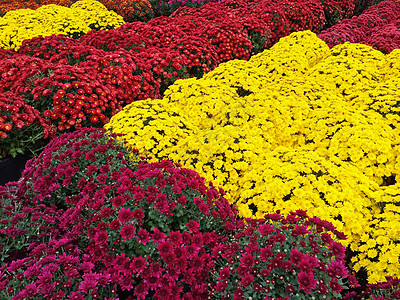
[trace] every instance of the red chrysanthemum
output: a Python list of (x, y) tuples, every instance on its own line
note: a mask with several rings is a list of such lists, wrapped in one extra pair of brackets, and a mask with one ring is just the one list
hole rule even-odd
[(144, 270), (146, 266), (146, 259), (140, 256), (138, 257), (134, 257), (131, 264), (131, 267), (134, 273), (138, 274), (138, 275), (142, 273)]
[(333, 291), (339, 293), (340, 293), (343, 288), (343, 286), (338, 283), (337, 278), (333, 278), (330, 282), (330, 286), (332, 290)]
[(308, 230), (306, 225), (300, 225), (302, 226), (296, 225), (295, 226), (295, 230), (294, 228), (292, 232), (291, 231), (291, 235), (295, 237), (302, 235), (304, 235), (310, 233), (310, 231)]
[(313, 272), (312, 274), (311, 272), (307, 273), (302, 271), (301, 270), (298, 276), (298, 280), (297, 280), (299, 284), (301, 289), (303, 289), (306, 293), (310, 294), (312, 289), (316, 288), (318, 280), (314, 278)]
[(246, 253), (241, 257), (240, 261), (241, 263), (241, 267), (243, 267), (247, 268), (253, 266), (255, 259), (255, 257), (250, 254), (252, 253)]
[(182, 242), (182, 236), (180, 232), (178, 231), (173, 231), (170, 233), (169, 240), (174, 244), (178, 244)]
[(264, 237), (273, 233), (274, 231), (274, 229), (272, 225), (268, 224), (262, 224), (264, 225), (260, 225), (258, 229), (259, 231)]
[(298, 265), (302, 258), (303, 258), (304, 254), (301, 252), (297, 251), (297, 247), (296, 247), (291, 251), (290, 258), (292, 263)]
[(148, 285), (143, 283), (138, 285), (137, 285), (134, 290), (134, 293), (138, 300), (139, 299), (145, 299), (145, 298), (148, 293)]
[(254, 276), (250, 274), (245, 274), (241, 279), (241, 281), (239, 283), (240, 286), (247, 287), (253, 282), (254, 282)]
[(194, 232), (198, 232), (198, 229), (200, 226), (199, 222), (194, 220), (189, 221), (186, 225), (188, 227), (189, 231)]
[(345, 248), (342, 244), (335, 242), (333, 242), (329, 247), (329, 248), (337, 259), (343, 259), (345, 256)]
[(153, 229), (154, 233), (151, 235), (152, 241), (153, 239), (153, 244), (159, 243), (164, 241), (166, 237), (166, 235), (162, 232), (156, 228)]
[(162, 269), (160, 264), (156, 263), (152, 263), (149, 267), (148, 269), (149, 271), (150, 276), (153, 277), (159, 278), (161, 274), (163, 269)]
[(117, 196), (113, 198), (112, 197), (111, 201), (114, 207), (118, 207), (122, 206), (125, 203), (125, 199), (121, 196)]
[(144, 229), (142, 228), (141, 227), (137, 233), (136, 240), (137, 238), (138, 242), (144, 245), (146, 245), (149, 240), (149, 233)]
[(135, 229), (133, 225), (131, 224), (126, 224), (120, 231), (121, 234), (124, 241), (128, 240), (133, 238), (135, 233)]
[(133, 218), (138, 219), (136, 220), (141, 221), (143, 219), (144, 215), (142, 208), (138, 208), (140, 209), (135, 209), (137, 210), (133, 211)]
[(120, 223), (118, 220), (114, 220), (110, 222), (109, 227), (110, 229), (115, 231), (120, 229), (121, 224)]
[(327, 267), (328, 275), (333, 278), (334, 278), (337, 276), (346, 278), (347, 276), (348, 271), (343, 261), (339, 261), (333, 260), (329, 266)]
[(100, 231), (96, 233), (94, 237), (94, 242), (95, 240), (96, 245), (103, 245), (107, 243), (108, 239), (108, 235), (106, 231)]
[(273, 253), (271, 249), (272, 249), (272, 245), (268, 245), (270, 246), (261, 249), (260, 252), (260, 257), (263, 261), (267, 261), (269, 258), (269, 257), (273, 256)]
[(167, 254), (163, 256), (164, 260), (165, 263), (170, 266), (171, 265), (175, 263), (176, 259), (176, 255), (173, 253), (167, 253)]
[(118, 219), (121, 223), (125, 222), (126, 223), (130, 222), (133, 218), (133, 214), (130, 209), (126, 209), (122, 208), (121, 210), (120, 208)]
[(159, 251), (161, 255), (165, 255), (165, 254), (173, 252), (173, 245), (170, 243), (166, 242), (162, 242), (157, 248)]

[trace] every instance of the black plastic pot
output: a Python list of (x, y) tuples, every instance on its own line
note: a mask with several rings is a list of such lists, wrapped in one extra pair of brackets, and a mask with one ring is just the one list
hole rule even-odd
[(0, 160), (0, 185), (4, 185), (9, 182), (12, 181), (18, 181), (21, 177), (23, 171), (25, 167), (26, 162), (31, 158), (27, 156), (18, 156), (15, 158), (10, 157), (2, 160)]

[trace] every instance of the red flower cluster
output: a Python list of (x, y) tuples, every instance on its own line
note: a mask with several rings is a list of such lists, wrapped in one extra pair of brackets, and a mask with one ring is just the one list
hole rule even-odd
[(156, 22), (151, 21), (147, 23), (128, 23), (115, 30), (104, 32), (91, 32), (84, 36), (81, 41), (89, 45), (108, 51), (114, 51), (122, 48), (130, 52), (137, 62), (139, 69), (148, 74), (150, 78), (156, 82), (152, 85), (157, 88), (157, 92), (162, 95), (169, 85), (181, 78), (200, 77), (205, 73), (215, 68), (219, 63), (214, 47), (204, 38), (187, 34), (174, 24), (170, 24), (169, 19), (154, 19)]
[(109, 117), (122, 108), (118, 103), (115, 96), (116, 91), (114, 86), (107, 87), (98, 80), (98, 73), (88, 67), (64, 65), (60, 64), (48, 69), (46, 76), (34, 80), (35, 88), (30, 93), (35, 101), (34, 106), (46, 108), (42, 113), (45, 118), (56, 124), (59, 131), (63, 131), (73, 129), (78, 129), (84, 126), (96, 125), (102, 126), (109, 121)]
[(183, 57), (180, 63), (181, 67), (177, 65), (171, 65), (178, 73), (185, 77), (190, 77), (194, 76), (199, 78), (216, 67), (219, 63), (216, 51), (212, 44), (206, 36), (194, 34), (183, 30), (178, 26), (172, 22), (170, 18), (165, 17), (150, 20), (147, 24), (131, 23), (127, 23), (118, 29), (125, 32), (133, 33), (146, 38), (146, 48), (156, 48), (163, 53), (170, 51), (172, 55), (175, 50), (177, 56)]
[(175, 11), (181, 7), (184, 7), (197, 8), (201, 7), (207, 3), (212, 2), (221, 2), (217, 0), (155, 0), (153, 1), (152, 2), (153, 9), (156, 17), (163, 16), (169, 16)]
[(22, 97), (24, 101), (35, 108), (41, 113), (41, 117), (57, 127), (60, 132), (96, 124), (101, 126), (108, 122), (109, 118), (129, 103), (137, 99), (155, 98), (159, 97), (159, 84), (150, 71), (144, 68), (150, 64), (145, 64), (139, 55), (121, 49), (111, 52), (107, 52), (66, 37), (61, 35), (46, 37), (39, 37), (24, 41), (19, 54), (15, 54), (9, 59), (6, 52), (5, 57), (0, 64), (3, 79), (0, 83), (0, 92), (9, 91)]
[(252, 46), (248, 36), (239, 17), (234, 14), (231, 9), (222, 4), (216, 3), (208, 3), (200, 8), (188, 8), (184, 7), (180, 8), (169, 17), (169, 21), (179, 26), (184, 31), (192, 35), (205, 37), (216, 49), (220, 62), (228, 61), (234, 59), (249, 59), (250, 57)]
[(12, 57), (15, 53), (14, 51), (7, 49), (0, 49), (0, 59), (8, 58)]
[(27, 249), (30, 243), (46, 238), (53, 233), (55, 229), (53, 220), (60, 216), (62, 212), (54, 207), (48, 207), (43, 204), (32, 207), (24, 206), (23, 201), (27, 200), (21, 193), (17, 194), (20, 185), (16, 183), (10, 183), (7, 187), (3, 186), (0, 187), (0, 206), (2, 210), (0, 217), (0, 257), (2, 265), (11, 263), (18, 259), (24, 258), (27, 254)]
[[(0, 290), (5, 289), (18, 300), (35, 295), (60, 299), (67, 296), (80, 298), (86, 295), (96, 298), (116, 294), (115, 285), (142, 300), (147, 293), (155, 299), (207, 299), (208, 287), (205, 281), (213, 264), (211, 250), (224, 239), (224, 222), (234, 222), (236, 213), (216, 188), (205, 186), (202, 178), (194, 171), (182, 169), (167, 161), (151, 164), (143, 160), (133, 161), (131, 155), (119, 142), (105, 134), (104, 129), (85, 128), (53, 140), (38, 157), (28, 162), (21, 181), (11, 191), (3, 188), (0, 193), (5, 208), (11, 201), (27, 212), (31, 212), (35, 207), (39, 207), (38, 214), (47, 206), (58, 204), (58, 216), (48, 215), (48, 225), (54, 229), (48, 231), (48, 235), (40, 236), (26, 248), (20, 249), (27, 251), (23, 257), (9, 263), (1, 269), (8, 274), (24, 274), (24, 277), (0, 275)], [(30, 215), (11, 216), (7, 215), (0, 223), (6, 226), (9, 222), (16, 224), (22, 220), (29, 222)], [(13, 228), (1, 230), (7, 234), (5, 244), (15, 236)]]
[(345, 20), (324, 31), (319, 34), (319, 38), (323, 39), (328, 45), (330, 47), (346, 42), (359, 43), (369, 45), (385, 53), (390, 53), (392, 50), (400, 48), (400, 2), (395, 0), (386, 0), (374, 6), (370, 7), (361, 14), (348, 20)]
[(319, 32), (325, 24), (325, 20), (324, 9), (319, 1), (300, 1), (286, 0), (278, 3), (283, 8), (285, 15), (289, 22), (289, 28), (290, 32), (293, 32), (305, 30), (310, 30), (314, 32)]
[[(160, 97), (159, 90), (159, 84), (153, 77), (150, 70), (145, 69), (146, 64), (135, 53), (131, 53), (122, 49), (124, 47), (116, 47), (112, 51), (106, 48), (111, 54), (97, 48), (66, 37), (62, 35), (53, 35), (48, 37), (38, 37), (24, 42), (19, 52), (40, 58), (47, 59), (51, 62), (63, 65), (75, 65), (79, 67), (91, 68), (91, 73), (96, 73), (98, 81), (110, 88), (116, 90), (116, 95), (120, 108), (136, 100)], [(82, 41), (90, 42), (100, 35), (96, 31), (91, 31)], [(112, 39), (106, 30), (103, 37)], [(114, 115), (113, 110), (108, 117)], [(94, 45), (99, 46), (100, 41)], [(128, 39), (124, 41), (129, 43)]]
[(59, 59), (54, 57), (61, 54), (60, 53), (72, 54), (73, 52), (68, 49), (75, 46), (79, 43), (77, 40), (64, 36), (66, 35), (53, 35), (45, 37), (35, 37), (31, 39), (25, 40), (23, 42), (17, 53), (22, 54), (29, 55), (29, 56), (46, 60), (50, 60), (52, 62), (57, 63)]
[(2, 141), (0, 148), (0, 156), (4, 157), (9, 155), (14, 157), (19, 154), (27, 154), (34, 155), (39, 150), (43, 148), (45, 139), (54, 137), (55, 129), (50, 123), (45, 121), (39, 110), (35, 108), (29, 100), (24, 98), (24, 93), (33, 88), (32, 79), (37, 76), (44, 67), (42, 60), (23, 55), (10, 55), (6, 52), (5, 56), (0, 61), (0, 71), (2, 75), (0, 82), (0, 137)]
[(132, 22), (141, 21), (145, 22), (153, 18), (154, 16), (153, 10), (151, 5), (148, 0), (99, 0), (103, 5), (107, 7), (107, 9), (115, 11), (118, 15), (122, 16), (125, 22)]
[(343, 287), (342, 279), (347, 277), (348, 271), (344, 264), (345, 252), (345, 247), (333, 239), (345, 239), (345, 236), (330, 223), (314, 217), (308, 217), (305, 211), (299, 210), (284, 217), (279, 214), (266, 215), (264, 220), (247, 219), (246, 222), (237, 222), (236, 226), (227, 222), (225, 227), (235, 231), (233, 243), (221, 247), (214, 250), (219, 256), (211, 277), (216, 284), (213, 293), (216, 299), (231, 299), (232, 294), (234, 299), (245, 299), (249, 295), (257, 295), (256, 299), (287, 299), (301, 295), (303, 297), (312, 293), (331, 299), (338, 296)]
[[(34, 154), (36, 148), (43, 148), (43, 140), (54, 137), (55, 129), (47, 123), (45, 121), (41, 116), (39, 111), (26, 103), (21, 97), (11, 93), (12, 92), (6, 92), (1, 94), (0, 95), (0, 109), (1, 113), (0, 118), (0, 135), (2, 142), (0, 149), (0, 156), (5, 157), (8, 155), (14, 157), (18, 154), (24, 153), (22, 149), (30, 149), (30, 154)], [(29, 139), (25, 138), (29, 135)]]
[[(253, 46), (255, 48), (254, 53), (262, 52), (263, 49), (271, 47), (275, 43), (282, 37), (287, 35), (294, 31), (309, 30), (316, 32), (320, 31), (324, 25), (331, 26), (334, 22), (338, 22), (342, 18), (352, 13), (353, 6), (351, 6), (351, 1), (337, 3), (332, 1), (304, 1), (300, 0), (278, 1), (265, 0), (256, 2), (249, 1), (223, 0), (223, 4), (233, 9), (233, 13), (241, 18), (241, 22), (247, 30)], [(337, 10), (341, 12), (334, 21), (332, 16)]]

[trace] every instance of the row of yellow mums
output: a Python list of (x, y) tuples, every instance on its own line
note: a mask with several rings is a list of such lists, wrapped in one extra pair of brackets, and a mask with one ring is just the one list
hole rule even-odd
[(116, 28), (124, 24), (123, 18), (113, 11), (109, 11), (104, 5), (97, 1), (93, 0), (79, 0), (73, 4), (70, 8), (53, 4), (48, 5), (44, 5), (35, 10), (27, 9), (20, 9), (7, 12), (4, 16), (0, 18), (0, 48), (5, 49), (11, 49), (17, 51), (21, 45), (23, 40), (39, 36), (49, 36), (53, 34), (62, 34), (69, 37), (78, 38), (93, 29), (101, 30)]
[(311, 31), (302, 31), (281, 39), (275, 46), (246, 61), (235, 60), (223, 64), (200, 79), (179, 80), (167, 90), (163, 99), (134, 102), (112, 118), (106, 129), (123, 134), (126, 141), (144, 155), (159, 159), (169, 159), (195, 170), (215, 185), (224, 187), (230, 203), (235, 203), (242, 217), (261, 217), (278, 209), (284, 212), (305, 208), (309, 213), (334, 223), (337, 228), (348, 235), (347, 245), (358, 254), (353, 260), (353, 269), (367, 268), (370, 283), (385, 281), (385, 276), (400, 276), (399, 254), (400, 220), (400, 183), (396, 183), (399, 167), (400, 126), (398, 113), (400, 74), (400, 49), (387, 55), (361, 44), (342, 44), (331, 49)]

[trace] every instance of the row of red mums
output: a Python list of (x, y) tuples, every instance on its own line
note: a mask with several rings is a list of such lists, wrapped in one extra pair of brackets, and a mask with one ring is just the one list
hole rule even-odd
[[(339, 241), (347, 238), (330, 223), (307, 215), (306, 211), (299, 210), (283, 217), (278, 211), (259, 220), (250, 219), (238, 220), (236, 209), (225, 200), (223, 191), (208, 184), (195, 172), (168, 161), (149, 163), (145, 157), (138, 157), (135, 150), (128, 151), (115, 135), (107, 135), (104, 129), (84, 128), (72, 133), (66, 133), (50, 142), (41, 154), (27, 163), (22, 180), (0, 187), (0, 299), (7, 299), (133, 299), (284, 299), (354, 299), (357, 294), (346, 290), (359, 285), (345, 265), (345, 248)], [(387, 299), (375, 296), (380, 294), (396, 298), (398, 294), (398, 280), (384, 286), (369, 286), (368, 295), (373, 295), (373, 299)]]
[(370, 7), (358, 16), (355, 16), (350, 19), (344, 20), (328, 29), (321, 32), (318, 37), (325, 41), (328, 45), (330, 47), (347, 42), (366, 44), (386, 54), (394, 50), (400, 48), (400, 2), (395, 0), (387, 0)]
[(154, 18), (147, 23), (138, 22), (128, 23), (118, 29), (106, 31), (91, 31), (79, 40), (60, 36), (39, 37), (24, 41), (18, 52), (0, 50), (0, 68), (2, 75), (0, 83), (0, 95), (3, 100), (0, 118), (0, 131), (1, 139), (0, 154), (2, 158), (20, 154), (37, 155), (46, 143), (57, 135), (87, 126), (102, 126), (123, 107), (133, 101), (149, 98), (160, 98), (169, 85), (181, 78), (199, 77), (213, 69), (222, 62), (234, 59), (248, 59), (252, 53), (258, 53), (292, 31), (310, 29), (318, 32), (324, 25), (328, 15), (335, 14), (342, 18), (349, 16), (353, 9), (350, 2), (316, 2), (312, 4), (300, 0), (275, 3), (269, 0), (264, 0), (258, 3), (244, 2), (209, 3), (199, 8), (180, 8), (169, 17)]

